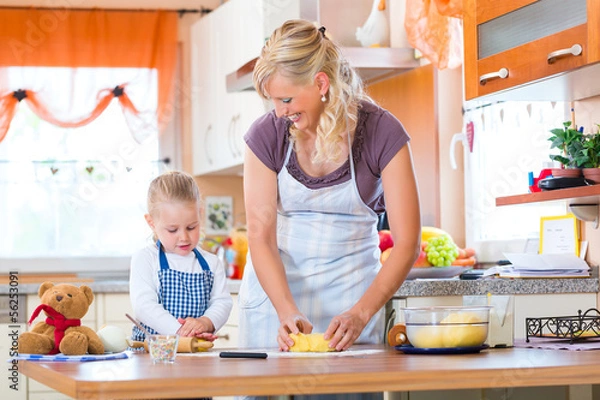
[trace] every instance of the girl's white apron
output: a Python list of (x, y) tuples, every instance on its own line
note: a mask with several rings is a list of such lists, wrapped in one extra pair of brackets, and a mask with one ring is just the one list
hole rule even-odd
[[(373, 281), (380, 267), (379, 259), (377, 227), (377, 214), (362, 201), (357, 188), (353, 158), (349, 154), (351, 179), (339, 185), (318, 189), (309, 189), (290, 175), (286, 167), (294, 145), (290, 143), (283, 167), (278, 175), (278, 205), (277, 236), (279, 252), (283, 262), (291, 291), (299, 308), (313, 325), (313, 332), (324, 333), (333, 317), (351, 308), (360, 298)], [(279, 321), (275, 310), (258, 281), (249, 256), (239, 294), (240, 320), (240, 347), (277, 347), (277, 337)], [(380, 310), (367, 325), (356, 343), (383, 343), (384, 329), (383, 310)]]

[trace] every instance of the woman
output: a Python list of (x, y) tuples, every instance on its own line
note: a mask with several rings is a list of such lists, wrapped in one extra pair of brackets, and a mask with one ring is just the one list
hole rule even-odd
[[(244, 168), (244, 190), (250, 255), (240, 291), (240, 346), (245, 347), (277, 346), (285, 352), (294, 344), (289, 333), (323, 332), (331, 347), (339, 351), (348, 349), (353, 343), (382, 343), (384, 339), (383, 307), (401, 285), (419, 253), (420, 217), (418, 194), (407, 133), (397, 119), (374, 103), (364, 92), (361, 81), (342, 56), (338, 47), (325, 36), (325, 28), (317, 29), (311, 22), (294, 20), (285, 23), (273, 33), (265, 45), (254, 69), (254, 86), (261, 96), (272, 101), (275, 109), (256, 121), (245, 136), (247, 145)], [(377, 226), (378, 216), (386, 211), (395, 244), (392, 253), (382, 266), (379, 261)]]

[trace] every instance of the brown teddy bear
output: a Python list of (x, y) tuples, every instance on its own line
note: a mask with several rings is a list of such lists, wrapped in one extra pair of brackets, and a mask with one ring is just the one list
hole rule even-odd
[(41, 299), (41, 304), (36, 309), (28, 322), (31, 324), (43, 309), (47, 317), (45, 322), (38, 322), (31, 331), (22, 333), (18, 340), (18, 349), (20, 353), (29, 354), (56, 354), (60, 352), (66, 355), (103, 354), (104, 350), (103, 343), (94, 330), (88, 327), (82, 326), (80, 320), (87, 312), (94, 298), (92, 289), (84, 285), (79, 287), (68, 284), (61, 284), (55, 285), (51, 282), (43, 282), (38, 291), (38, 295)]

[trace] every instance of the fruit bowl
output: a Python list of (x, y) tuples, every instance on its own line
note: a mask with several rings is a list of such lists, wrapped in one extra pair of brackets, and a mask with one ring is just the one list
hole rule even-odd
[(404, 316), (404, 324), (400, 324), (393, 327), (388, 336), (389, 345), (396, 346), (404, 344), (409, 344), (416, 348), (426, 349), (466, 348), (482, 346), (487, 338), (490, 312), (491, 306), (435, 306), (433, 307), (415, 307), (402, 309)]

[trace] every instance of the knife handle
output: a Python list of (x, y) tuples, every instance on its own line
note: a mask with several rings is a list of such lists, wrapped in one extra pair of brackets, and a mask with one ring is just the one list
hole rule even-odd
[(249, 358), (266, 359), (268, 355), (266, 354), (268, 353), (254, 352), (240, 352), (228, 351), (224, 351), (219, 354), (221, 358)]

